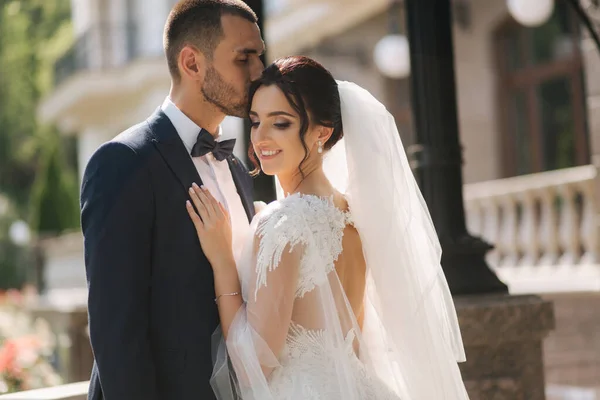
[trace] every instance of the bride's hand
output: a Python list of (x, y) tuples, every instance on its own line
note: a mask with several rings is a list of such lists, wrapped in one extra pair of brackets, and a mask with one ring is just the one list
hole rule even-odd
[(232, 240), (232, 232), (231, 223), (229, 215), (221, 203), (216, 200), (206, 188), (200, 188), (194, 183), (192, 188), (189, 189), (189, 193), (195, 207), (195, 210), (190, 201), (186, 201), (186, 207), (195, 227), (201, 246), (202, 250), (214, 269), (224, 265), (229, 265), (233, 263)]

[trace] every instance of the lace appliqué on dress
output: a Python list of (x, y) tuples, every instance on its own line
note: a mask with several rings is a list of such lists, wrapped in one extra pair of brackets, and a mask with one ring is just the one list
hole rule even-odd
[(327, 275), (334, 269), (334, 265), (342, 249), (343, 231), (346, 225), (352, 223), (350, 213), (342, 211), (333, 205), (333, 198), (328, 199), (310, 195), (293, 194), (280, 201), (271, 203), (263, 213), (257, 227), (256, 234), (260, 240), (256, 263), (257, 278), (255, 296), (260, 288), (267, 285), (267, 274), (279, 266), (283, 252), (287, 247), (291, 253), (299, 243), (304, 246), (299, 269), (299, 280), (294, 297), (299, 298), (327, 281)]
[[(348, 392), (358, 393), (360, 400), (400, 400), (397, 396), (382, 382), (373, 373), (369, 372), (355, 354), (353, 344), (357, 334), (351, 329), (345, 336), (343, 342), (337, 344), (331, 343), (331, 336), (325, 330), (310, 330), (292, 322), (283, 352), (282, 359), (283, 367), (275, 370), (270, 379), (270, 386), (277, 400), (295, 400), (299, 399), (318, 400), (344, 400), (344, 393), (339, 389), (343, 385), (352, 385)], [(346, 362), (345, 366), (350, 373), (351, 381), (347, 382), (339, 382), (339, 360)]]

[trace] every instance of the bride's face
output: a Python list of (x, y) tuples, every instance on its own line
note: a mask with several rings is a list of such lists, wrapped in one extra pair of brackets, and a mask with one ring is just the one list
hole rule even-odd
[(309, 128), (304, 138), (307, 149), (305, 150), (300, 136), (301, 122), (300, 117), (292, 107), (282, 91), (275, 85), (259, 87), (254, 96), (249, 114), (252, 123), (251, 138), (254, 151), (258, 158), (263, 172), (268, 175), (282, 175), (295, 174), (299, 169), (300, 165), (307, 155), (306, 163), (310, 162), (312, 158), (316, 157), (317, 151), (318, 131), (313, 127)]

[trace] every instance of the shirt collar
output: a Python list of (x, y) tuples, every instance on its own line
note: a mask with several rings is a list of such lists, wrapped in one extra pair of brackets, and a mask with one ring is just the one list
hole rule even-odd
[[(191, 153), (192, 149), (196, 142), (201, 129), (201, 128), (187, 116), (173, 103), (171, 99), (167, 96), (162, 104), (161, 109), (170, 120), (180, 137), (189, 153)], [(221, 126), (219, 125), (216, 140), (219, 141), (222, 135)]]

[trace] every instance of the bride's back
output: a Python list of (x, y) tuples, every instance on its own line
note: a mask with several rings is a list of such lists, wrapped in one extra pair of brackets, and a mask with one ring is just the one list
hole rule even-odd
[[(342, 245), (343, 249), (335, 265), (335, 268), (343, 289), (349, 301), (351, 307), (361, 327), (364, 308), (363, 300), (365, 291), (366, 277), (366, 264), (363, 253), (361, 239), (355, 227), (351, 225), (347, 225), (344, 231)], [(346, 210), (348, 206), (345, 199), (340, 201), (341, 204), (335, 204), (339, 209)]]
[[(331, 227), (324, 228), (321, 232), (330, 232), (322, 236), (318, 236), (316, 241), (321, 241), (326, 248), (341, 238), (341, 248), (330, 249), (336, 253), (330, 255), (333, 259), (333, 267), (327, 275), (329, 281), (328, 290), (312, 290), (303, 292), (303, 295), (296, 298), (293, 306), (292, 321), (308, 329), (318, 330), (323, 329), (330, 325), (331, 310), (327, 311), (330, 304), (334, 305), (343, 331), (346, 332), (353, 327), (352, 319), (348, 313), (350, 307), (361, 329), (364, 307), (363, 303), (366, 280), (366, 264), (362, 249), (362, 243), (358, 232), (351, 222), (351, 213), (348, 209), (348, 204), (343, 195), (337, 193), (333, 197), (333, 207), (338, 210), (334, 212), (331, 203), (326, 200), (319, 200), (317, 209), (323, 207), (331, 218), (328, 222), (320, 219), (322, 210), (316, 210), (311, 207), (306, 207), (316, 214), (307, 217), (308, 224), (327, 224), (332, 223)], [(339, 230), (339, 214), (350, 215), (343, 230)], [(307, 286), (304, 282), (310, 280), (310, 276), (300, 276), (301, 287)], [(319, 265), (314, 272), (318, 275), (321, 268)], [(328, 299), (329, 295), (333, 296), (333, 304)]]

